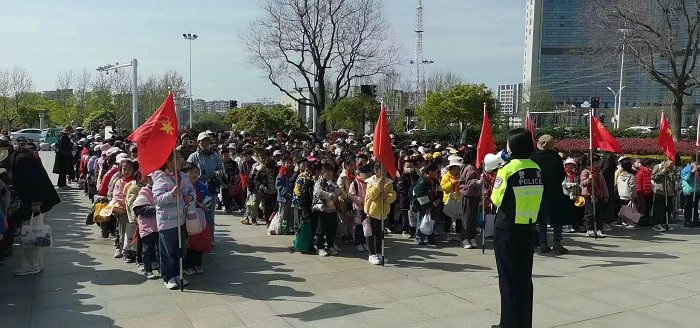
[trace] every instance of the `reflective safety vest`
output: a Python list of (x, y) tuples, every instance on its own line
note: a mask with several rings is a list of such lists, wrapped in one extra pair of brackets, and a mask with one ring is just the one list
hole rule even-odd
[(539, 166), (529, 159), (514, 159), (502, 168), (498, 170), (491, 197), (493, 204), (499, 207), (500, 217), (517, 225), (526, 224), (532, 224), (536, 222), (542, 199), (543, 189), (542, 175)]

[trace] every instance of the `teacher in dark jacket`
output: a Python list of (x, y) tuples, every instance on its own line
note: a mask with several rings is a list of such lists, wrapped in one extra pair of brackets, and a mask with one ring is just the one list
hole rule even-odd
[[(5, 236), (0, 247), (7, 254), (14, 243), (13, 229), (20, 226), (24, 222), (29, 225), (38, 226), (44, 224), (42, 214), (48, 211), (61, 202), (59, 197), (40, 161), (36, 158), (31, 150), (21, 148), (16, 150), (7, 143), (0, 142), (0, 153), (8, 153), (7, 157), (0, 161), (0, 169), (5, 169), (6, 173), (0, 175), (11, 187), (14, 196), (12, 201), (14, 205), (10, 206), (8, 221), (10, 228)], [(16, 271), (14, 275), (29, 275), (38, 273), (44, 270), (43, 255), (43, 247), (27, 247), (23, 249), (23, 261), (22, 268)]]
[(70, 138), (70, 134), (74, 132), (72, 126), (68, 125), (61, 131), (56, 148), (56, 155), (53, 169), (53, 173), (58, 175), (57, 186), (62, 189), (68, 188), (67, 183), (67, 176), (70, 175), (73, 168), (72, 156), (73, 144)]
[(560, 254), (568, 254), (569, 250), (562, 246), (562, 229), (563, 225), (570, 224), (571, 214), (570, 203), (563, 192), (562, 184), (566, 176), (562, 159), (558, 153), (554, 151), (555, 139), (550, 135), (542, 135), (537, 142), (537, 147), (539, 151), (533, 154), (530, 158), (541, 168), (544, 189), (541, 206), (538, 215), (539, 231), (540, 253), (548, 253), (552, 251), (547, 241), (547, 226), (549, 222), (553, 229), (553, 250)]

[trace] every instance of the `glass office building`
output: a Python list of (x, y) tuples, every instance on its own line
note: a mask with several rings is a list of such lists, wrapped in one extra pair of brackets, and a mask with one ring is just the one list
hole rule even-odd
[[(606, 62), (599, 61), (590, 54), (590, 47), (595, 36), (590, 34), (587, 29), (590, 23), (584, 21), (583, 12), (589, 1), (575, 0), (526, 0), (526, 27), (523, 78), (524, 91), (523, 96), (525, 100), (529, 99), (531, 86), (538, 86), (549, 91), (555, 102), (578, 105), (594, 96), (600, 97), (601, 107), (612, 108), (615, 96), (608, 88), (618, 91), (620, 80), (620, 56), (611, 58)], [(628, 108), (671, 103), (671, 96), (667, 89), (652, 79), (646, 72), (635, 65), (632, 56), (626, 56), (623, 76), (622, 109)], [(700, 101), (697, 91), (694, 96), (684, 101), (696, 108)], [(624, 36), (622, 31), (610, 31), (620, 34), (620, 45), (610, 45), (620, 49)]]

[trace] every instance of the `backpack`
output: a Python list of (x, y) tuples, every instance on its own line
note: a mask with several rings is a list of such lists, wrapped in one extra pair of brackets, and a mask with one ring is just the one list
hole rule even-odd
[(293, 244), (295, 250), (301, 252), (308, 252), (311, 250), (313, 241), (313, 235), (311, 227), (309, 220), (301, 220), (300, 224), (298, 229), (299, 229)]

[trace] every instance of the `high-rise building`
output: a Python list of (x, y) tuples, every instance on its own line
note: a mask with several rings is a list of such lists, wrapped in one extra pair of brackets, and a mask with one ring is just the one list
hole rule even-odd
[[(548, 92), (556, 103), (578, 105), (594, 96), (600, 97), (601, 108), (613, 108), (615, 95), (606, 88), (618, 91), (620, 82), (621, 60), (619, 55), (603, 62), (590, 55), (596, 38), (589, 32), (590, 22), (586, 21), (584, 13), (590, 2), (586, 1), (542, 0), (526, 0), (526, 22), (523, 79), (523, 97), (526, 102), (538, 92)], [(635, 65), (629, 53), (624, 64), (623, 78), (622, 109), (626, 108), (668, 103), (669, 93), (660, 83), (653, 81), (647, 72)], [(618, 33), (620, 44), (606, 45), (614, 49), (620, 49), (625, 36), (622, 30), (613, 30), (608, 33)]]
[(497, 86), (497, 93), (498, 109), (504, 116), (508, 118), (509, 125), (513, 127), (519, 127), (521, 124), (520, 109), (522, 94), (522, 83), (518, 83), (514, 84), (501, 84)]

